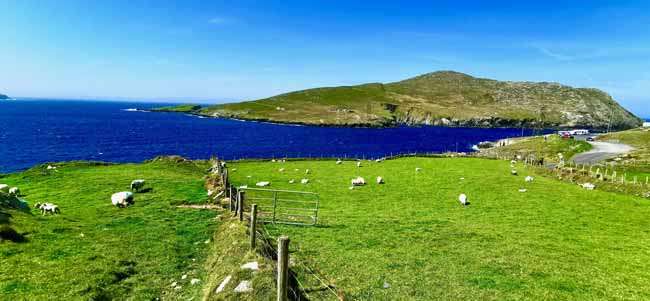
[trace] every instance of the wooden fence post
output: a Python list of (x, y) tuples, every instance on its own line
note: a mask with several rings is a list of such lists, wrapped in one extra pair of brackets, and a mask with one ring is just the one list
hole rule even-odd
[(277, 297), (277, 301), (286, 301), (288, 296), (288, 269), (289, 257), (288, 250), (290, 239), (286, 236), (281, 236), (278, 240), (278, 268)]
[(240, 190), (239, 192), (238, 199), (237, 212), (239, 217), (239, 221), (242, 222), (243, 220), (244, 204), (245, 192)]
[(232, 186), (229, 185), (228, 187), (229, 199), (229, 209), (232, 213), (233, 208), (233, 204), (234, 198), (232, 190), (233, 190)]
[(257, 204), (252, 204), (251, 210), (250, 229), (250, 242), (251, 250), (255, 250), (256, 248), (256, 233), (257, 213)]

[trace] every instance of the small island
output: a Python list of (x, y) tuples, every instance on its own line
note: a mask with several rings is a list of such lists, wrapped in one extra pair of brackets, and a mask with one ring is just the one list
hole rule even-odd
[(2, 94), (0, 94), (0, 100), (6, 100), (10, 99), (10, 97), (6, 95)]

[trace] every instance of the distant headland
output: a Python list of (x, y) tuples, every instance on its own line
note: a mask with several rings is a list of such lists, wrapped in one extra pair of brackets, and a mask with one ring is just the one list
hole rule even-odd
[(209, 117), (225, 117), (238, 119), (326, 126), (389, 127), (399, 125), (428, 125), (474, 127), (515, 127), (560, 128), (580, 127), (602, 129), (606, 128), (627, 129), (641, 126), (642, 120), (621, 106), (607, 93), (593, 88), (576, 88), (556, 83), (512, 82), (478, 78), (466, 74), (450, 71), (439, 71), (392, 83), (372, 83), (354, 86), (328, 87), (297, 91), (259, 100), (203, 107), (188, 105), (161, 108), (157, 111), (189, 113)]
[(10, 97), (4, 94), (0, 94), (0, 100), (6, 100), (10, 99)]

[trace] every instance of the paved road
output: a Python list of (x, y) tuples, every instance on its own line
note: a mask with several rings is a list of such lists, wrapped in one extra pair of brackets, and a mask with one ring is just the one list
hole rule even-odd
[(634, 148), (628, 145), (619, 143), (605, 142), (597, 141), (599, 142), (588, 142), (593, 145), (593, 149), (587, 152), (579, 154), (573, 157), (572, 161), (577, 164), (585, 164), (589, 165), (597, 163), (601, 161), (615, 157), (620, 154), (628, 152), (634, 149)]

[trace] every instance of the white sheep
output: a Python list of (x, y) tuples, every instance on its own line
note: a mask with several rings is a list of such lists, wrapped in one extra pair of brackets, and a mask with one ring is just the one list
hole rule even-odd
[(593, 190), (595, 189), (595, 185), (591, 183), (585, 183), (578, 185), (585, 189), (589, 190)]
[(336, 161), (336, 163), (337, 165), (341, 165), (343, 163), (340, 159)]
[(265, 187), (270, 185), (270, 182), (268, 181), (264, 181), (256, 183), (256, 186), (261, 187)]
[(9, 189), (9, 186), (6, 184), (0, 184), (0, 191), (7, 193), (8, 193)]
[(116, 193), (111, 196), (111, 200), (113, 205), (121, 208), (123, 208), (134, 204), (133, 194), (130, 192), (126, 191), (124, 192), (120, 192)]
[(533, 182), (534, 180), (535, 179), (531, 176), (527, 176), (525, 179), (525, 182)]
[(354, 190), (354, 186), (350, 186), (349, 189), (350, 190)]
[(306, 169), (305, 172), (305, 174), (310, 174), (310, 169)]
[(132, 191), (136, 191), (136, 192), (143, 188), (145, 185), (145, 180), (143, 179), (132, 180), (130, 187)]
[(301, 182), (301, 184), (308, 184), (309, 183), (309, 179), (302, 179)]
[(384, 184), (384, 179), (380, 176), (378, 176), (376, 180), (377, 184)]
[(359, 176), (359, 177), (356, 178), (351, 180), (352, 187), (353, 186), (361, 186), (366, 184), (365, 179)]
[(295, 180), (291, 179), (289, 182), (289, 184), (294, 184), (295, 182)]
[(358, 166), (356, 167), (361, 167), (362, 165), (360, 161), (359, 162), (358, 161), (356, 165)]
[(464, 206), (469, 205), (468, 198), (466, 194), (463, 193), (459, 195), (458, 199), (460, 203), (460, 204)]
[(17, 187), (13, 187), (9, 189), (8, 194), (14, 196), (19, 196), (20, 194), (20, 189)]
[(279, 172), (283, 172), (285, 169), (286, 168), (282, 168), (278, 169)]
[(36, 203), (35, 206), (35, 208), (40, 209), (42, 214), (42, 215), (46, 215), (48, 213), (53, 215), (56, 214), (60, 214), (60, 210), (57, 205), (56, 205), (49, 203)]
[(513, 170), (515, 169), (511, 170), (511, 173), (513, 176), (517, 176), (518, 174), (517, 170)]
[(527, 189), (519, 189), (520, 194), (521, 193), (523, 193), (527, 192)]
[(511, 165), (514, 165), (518, 162), (515, 160), (511, 160), (510, 164), (511, 162)]
[(418, 167), (416, 167), (415, 170), (416, 172), (420, 172), (422, 169)]

